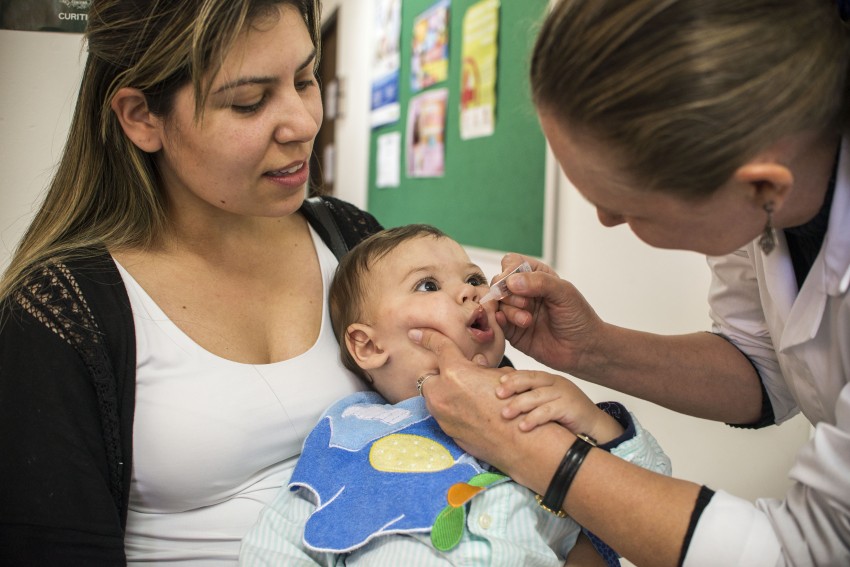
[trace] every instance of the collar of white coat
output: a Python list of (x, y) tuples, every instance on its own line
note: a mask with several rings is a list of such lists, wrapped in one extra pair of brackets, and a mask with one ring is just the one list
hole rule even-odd
[[(776, 298), (784, 296), (790, 309), (785, 316), (786, 322), (779, 346), (780, 352), (814, 338), (818, 332), (828, 297), (844, 294), (850, 285), (850, 139), (844, 137), (842, 141), (836, 175), (836, 181), (830, 213), (828, 226), (823, 245), (809, 272), (802, 288), (797, 292), (790, 258), (782, 237), (783, 245), (770, 255), (761, 255), (766, 274), (772, 274), (768, 279), (768, 286)], [(763, 254), (756, 245), (751, 247), (754, 253)], [(784, 253), (776, 254), (784, 249)]]
[(824, 273), (826, 293), (833, 296), (845, 293), (850, 285), (850, 140), (846, 136), (842, 141), (839, 161), (836, 176), (836, 183), (827, 231), (823, 248), (825, 269)]

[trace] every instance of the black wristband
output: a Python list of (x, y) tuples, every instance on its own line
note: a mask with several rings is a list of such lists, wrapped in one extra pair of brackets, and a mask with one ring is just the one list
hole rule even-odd
[(579, 468), (589, 451), (596, 445), (595, 440), (585, 435), (579, 435), (565, 454), (548, 487), (545, 496), (538, 499), (538, 503), (545, 509), (559, 516), (566, 515), (562, 510), (563, 502), (570, 486)]

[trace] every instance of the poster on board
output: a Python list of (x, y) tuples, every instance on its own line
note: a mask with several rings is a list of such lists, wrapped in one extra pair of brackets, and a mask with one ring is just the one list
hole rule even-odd
[(373, 71), (371, 91), (371, 108), (370, 121), (373, 128), (398, 121), (400, 114), (399, 94), (400, 64), (401, 10), (401, 0), (375, 0), (376, 16), (373, 55)]
[(495, 127), (496, 91), (500, 0), (482, 0), (469, 8), (463, 17), (462, 34), (462, 67), (460, 77), (460, 137), (465, 140), (493, 135)]
[(408, 107), (406, 148), (407, 154), (407, 173), (409, 177), (440, 177), (444, 175), (445, 153), (445, 121), (448, 96), (448, 89), (442, 88), (424, 92), (410, 99)]
[(411, 64), (411, 91), (415, 93), (430, 86), (446, 80), (448, 75), (449, 49), (449, 16), (450, 0), (439, 0), (414, 20), (413, 30)]
[(27, 31), (67, 32), (80, 33), (85, 31), (88, 11), (91, 0), (2, 0), (0, 4), (0, 29)]

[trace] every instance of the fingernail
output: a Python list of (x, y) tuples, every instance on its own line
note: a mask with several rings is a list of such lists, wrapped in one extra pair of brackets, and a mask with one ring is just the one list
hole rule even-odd
[(421, 330), (417, 329), (412, 329), (408, 331), (408, 337), (413, 341), (417, 343), (421, 341), (423, 334)]
[(517, 274), (516, 274), (511, 277), (511, 285), (510, 287), (512, 291), (517, 292), (525, 291), (527, 288), (527, 282), (525, 277)]
[(499, 379), (500, 383), (504, 383), (507, 381), (508, 377), (507, 375), (502, 375)]

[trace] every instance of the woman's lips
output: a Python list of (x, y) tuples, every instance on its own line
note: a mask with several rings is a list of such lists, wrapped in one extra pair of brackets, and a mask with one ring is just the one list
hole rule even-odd
[(279, 170), (266, 172), (263, 176), (276, 183), (287, 187), (300, 188), (308, 181), (309, 175), (309, 168), (306, 161), (302, 161)]

